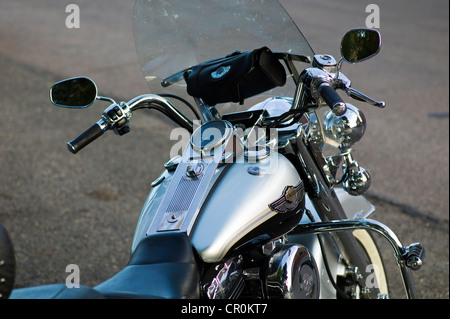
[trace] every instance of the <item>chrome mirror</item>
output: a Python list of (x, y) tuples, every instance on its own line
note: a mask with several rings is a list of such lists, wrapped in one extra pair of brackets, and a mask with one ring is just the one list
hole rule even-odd
[(349, 63), (355, 63), (363, 61), (372, 57), (377, 54), (380, 50), (381, 46), (381, 35), (377, 30), (364, 28), (350, 29), (343, 37), (341, 43), (341, 55), (344, 60)]
[(55, 83), (50, 89), (50, 99), (52, 103), (57, 106), (65, 107), (70, 108), (85, 108), (89, 106), (96, 100), (98, 91), (96, 86), (94, 82), (90, 79), (86, 77), (77, 77), (68, 79)]

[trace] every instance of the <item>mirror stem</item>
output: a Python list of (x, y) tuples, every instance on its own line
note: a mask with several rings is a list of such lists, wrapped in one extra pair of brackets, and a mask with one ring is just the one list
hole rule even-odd
[(99, 100), (106, 101), (110, 102), (114, 104), (117, 104), (114, 99), (106, 97), (101, 96), (97, 96), (96, 99)]
[(335, 79), (339, 79), (340, 75), (340, 72), (342, 64), (344, 60), (342, 57), (341, 57), (337, 64), (337, 68), (336, 66), (337, 71), (335, 75)]

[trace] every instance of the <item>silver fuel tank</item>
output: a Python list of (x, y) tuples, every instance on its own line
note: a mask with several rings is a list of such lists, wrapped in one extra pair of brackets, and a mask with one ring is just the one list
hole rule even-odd
[[(259, 236), (260, 232), (254, 231), (266, 223), (271, 223), (271, 219), (284, 212), (277, 212), (270, 204), (284, 198), (286, 189), (290, 187), (294, 190), (295, 186), (300, 184), (301, 180), (295, 168), (285, 157), (278, 153), (272, 151), (267, 157), (254, 163), (238, 162), (232, 165), (217, 185), (202, 209), (192, 236), (192, 243), (194, 247), (205, 262), (219, 262), (233, 246), (253, 231), (254, 235), (249, 238)], [(300, 198), (303, 189), (297, 191)]]
[[(186, 153), (192, 152), (188, 147), (179, 163), (169, 163), (165, 166), (169, 168), (156, 180), (143, 208), (137, 224), (132, 246), (132, 253), (143, 238), (152, 233), (163, 231), (184, 231), (190, 235), (192, 244), (203, 261), (212, 263), (221, 261), (229, 251), (242, 246), (258, 237), (267, 238), (277, 233), (271, 229), (281, 226), (285, 220), (291, 220), (292, 226), (296, 225), (301, 217), (305, 203), (303, 185), (297, 170), (286, 157), (267, 148), (254, 154), (248, 152), (242, 153), (231, 163), (223, 165), (214, 165), (208, 162), (195, 163), (196, 167), (202, 166), (203, 175), (199, 175), (199, 179), (186, 177), (187, 172), (194, 166), (186, 157)], [(180, 212), (182, 204), (173, 205), (174, 202), (186, 202), (186, 196), (190, 196), (184, 212)], [(177, 206), (176, 212), (169, 209), (173, 206)], [(171, 164), (178, 167), (174, 172)], [(178, 193), (183, 190), (183, 197)], [(195, 190), (189, 191), (194, 186)]]

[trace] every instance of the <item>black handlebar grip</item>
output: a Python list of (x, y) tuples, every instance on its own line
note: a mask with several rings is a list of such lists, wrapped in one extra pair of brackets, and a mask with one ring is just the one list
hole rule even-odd
[(67, 148), (68, 146), (69, 151), (75, 154), (80, 150), (92, 142), (103, 134), (104, 132), (100, 126), (96, 123), (93, 125), (79, 136), (70, 142), (67, 143)]
[(319, 92), (321, 96), (325, 102), (331, 109), (334, 114), (338, 116), (339, 116), (343, 115), (346, 111), (346, 105), (345, 103), (338, 94), (332, 86), (331, 86), (327, 83), (322, 83), (319, 88)]

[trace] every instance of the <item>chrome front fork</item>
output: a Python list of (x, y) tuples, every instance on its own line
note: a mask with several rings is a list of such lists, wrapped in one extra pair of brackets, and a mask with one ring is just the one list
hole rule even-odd
[(307, 224), (299, 224), (290, 234), (323, 233), (361, 229), (374, 231), (382, 235), (390, 244), (394, 251), (394, 256), (400, 269), (407, 298), (412, 299), (416, 297), (414, 282), (410, 270), (418, 270), (422, 266), (424, 255), (424, 249), (419, 243), (415, 243), (408, 246), (403, 246), (395, 233), (383, 224), (377, 221), (369, 219), (345, 219), (326, 222), (315, 222)]

